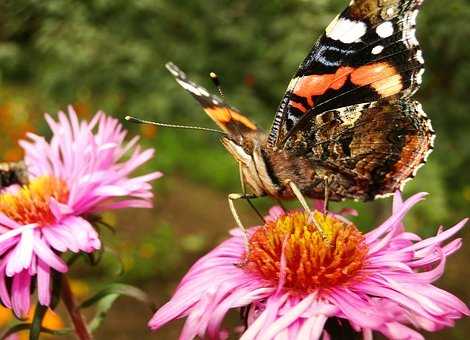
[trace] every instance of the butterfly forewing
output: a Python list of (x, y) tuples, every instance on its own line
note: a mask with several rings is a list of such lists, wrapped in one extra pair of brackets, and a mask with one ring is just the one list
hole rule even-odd
[(221, 98), (208, 92), (205, 88), (188, 79), (185, 73), (172, 63), (167, 63), (166, 67), (175, 78), (178, 83), (186, 90), (198, 101), (205, 111), (222, 130), (232, 136), (238, 136), (258, 130), (256, 126), (252, 121), (242, 114), (241, 114), (239, 110), (226, 104)]
[(356, 104), (375, 101), (389, 97), (409, 97), (419, 88), (423, 71), (423, 59), (415, 34), (416, 17), (422, 1), (414, 0), (356, 0), (330, 24), (301, 65), (291, 82), (276, 114), (267, 143), (272, 147), (282, 147), (294, 131), (306, 128), (305, 124), (311, 117), (326, 111)]

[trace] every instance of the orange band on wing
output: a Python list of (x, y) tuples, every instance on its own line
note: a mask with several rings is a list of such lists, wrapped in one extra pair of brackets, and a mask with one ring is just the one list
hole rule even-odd
[(289, 105), (296, 108), (302, 112), (304, 112), (304, 114), (307, 110), (307, 108), (305, 108), (302, 104), (291, 100), (289, 103)]
[(309, 105), (313, 107), (314, 103), (313, 104), (312, 96), (318, 96), (324, 94), (329, 88), (336, 90), (340, 89), (345, 83), (348, 77), (347, 76), (352, 73), (354, 69), (350, 67), (341, 67), (333, 74), (314, 75), (306, 76), (302, 77), (298, 82), (294, 88), (293, 93), (298, 96), (306, 98)]
[(229, 127), (230, 123), (236, 122), (241, 124), (247, 128), (251, 130), (257, 130), (256, 125), (246, 117), (239, 113), (227, 107), (207, 107), (203, 109), (207, 112), (207, 113), (220, 127), (226, 131), (228, 131), (231, 129)]
[(403, 88), (402, 79), (396, 68), (385, 62), (362, 66), (358, 68), (351, 73), (351, 79), (352, 83), (359, 86), (370, 85), (376, 92), (385, 97), (393, 95), (400, 92)]
[[(358, 87), (370, 85), (377, 93), (383, 97), (387, 97), (399, 93), (403, 88), (403, 84), (402, 77), (394, 66), (386, 62), (379, 62), (355, 68), (351, 67), (339, 67), (334, 74), (310, 75), (299, 78), (294, 87), (293, 92), (296, 96), (304, 98), (310, 107), (314, 107), (314, 97), (322, 95), (330, 89), (335, 90), (341, 89), (345, 84), (349, 77), (352, 83)], [(302, 105), (298, 99), (291, 99), (289, 105), (298, 109), (304, 113), (308, 110)]]

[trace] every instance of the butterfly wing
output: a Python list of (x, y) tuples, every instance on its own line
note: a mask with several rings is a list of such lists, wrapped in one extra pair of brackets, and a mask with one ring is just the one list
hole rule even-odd
[(300, 66), (291, 82), (275, 116), (268, 140), (269, 147), (283, 147), (288, 138), (297, 130), (308, 128), (305, 123), (312, 117), (326, 111), (356, 104), (370, 102), (390, 97), (403, 98), (410, 97), (419, 87), (424, 70), (422, 54), (415, 36), (416, 15), (423, 0), (354, 0), (328, 27)]
[(26, 166), (24, 162), (20, 161), (15, 163), (6, 163), (4, 162), (0, 163), (0, 190), (14, 184), (20, 185), (24, 185), (28, 183), (28, 174)]
[[(418, 169), (426, 160), (433, 147), (434, 133), (430, 121), (426, 116), (419, 103), (407, 98), (400, 99), (383, 99), (373, 102), (353, 105), (325, 112), (312, 118), (316, 121), (310, 125), (310, 130), (294, 133), (286, 146), (301, 157), (306, 157), (313, 168), (333, 177), (331, 190), (333, 199), (352, 198), (368, 200), (394, 192), (402, 188), (405, 182), (414, 177)], [(317, 186), (316, 196), (322, 197), (324, 188)]]
[(206, 89), (187, 78), (185, 73), (172, 63), (167, 63), (166, 67), (175, 78), (177, 82), (195, 98), (214, 122), (225, 132), (232, 136), (242, 136), (242, 135), (250, 132), (254, 132), (258, 130), (257, 126), (249, 119), (238, 110), (225, 104), (223, 100), (217, 96), (210, 94)]

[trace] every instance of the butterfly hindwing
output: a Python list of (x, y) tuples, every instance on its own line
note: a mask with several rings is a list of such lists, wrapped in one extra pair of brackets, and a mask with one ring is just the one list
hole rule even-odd
[(289, 86), (276, 114), (268, 141), (269, 147), (282, 146), (295, 130), (304, 128), (305, 121), (314, 116), (326, 111), (355, 104), (371, 102), (390, 97), (410, 97), (419, 87), (424, 70), (422, 54), (415, 36), (416, 15), (423, 0), (354, 0), (328, 27), (300, 66)]
[[(384, 99), (374, 102), (358, 104), (325, 112), (311, 118), (316, 121), (311, 124), (309, 130), (296, 132), (286, 147), (309, 159), (312, 168), (324, 168), (328, 175), (333, 176), (333, 183), (343, 188), (332, 189), (333, 195), (341, 191), (343, 196), (331, 197), (337, 199), (346, 197), (367, 200), (399, 190), (406, 181), (414, 176), (417, 170), (425, 161), (433, 146), (434, 132), (430, 123), (419, 103), (407, 98), (401, 99)], [(323, 194), (319, 191), (318, 196)]]
[(167, 63), (166, 67), (175, 78), (178, 83), (186, 90), (198, 101), (205, 111), (215, 122), (222, 130), (230, 135), (237, 135), (255, 131), (258, 129), (255, 124), (238, 110), (225, 104), (223, 100), (217, 96), (211, 94), (203, 87), (188, 79), (185, 73), (172, 63)]

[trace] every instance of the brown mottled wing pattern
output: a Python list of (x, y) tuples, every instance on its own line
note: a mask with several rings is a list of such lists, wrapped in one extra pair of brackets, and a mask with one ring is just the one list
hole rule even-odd
[(310, 117), (318, 115), (326, 111), (356, 104), (371, 102), (388, 97), (402, 98), (411, 96), (419, 87), (424, 70), (422, 54), (415, 36), (416, 15), (423, 0), (354, 0), (328, 27), (300, 66), (291, 82), (275, 116), (268, 141), (268, 146), (275, 148), (284, 147), (287, 140), (296, 130), (307, 128), (306, 121), (311, 122)]
[[(433, 146), (434, 132), (429, 121), (418, 102), (408, 99), (400, 99), (392, 100), (384, 99), (379, 101), (351, 106), (325, 112), (312, 118), (316, 121), (310, 125), (310, 130), (295, 133), (289, 141), (287, 147), (292, 153), (308, 159), (313, 169), (325, 169), (325, 174), (331, 177), (331, 185), (332, 199), (353, 198), (367, 200), (391, 193), (400, 189), (406, 181), (414, 176), (417, 170), (425, 161)], [(322, 197), (324, 187), (312, 188), (315, 192), (305, 192), (310, 196)]]
[(185, 73), (172, 63), (167, 63), (166, 67), (175, 78), (177, 82), (197, 100), (206, 112), (222, 130), (232, 136), (240, 136), (247, 133), (253, 132), (258, 130), (255, 124), (238, 110), (225, 104), (221, 98), (211, 94), (203, 87), (188, 79)]

